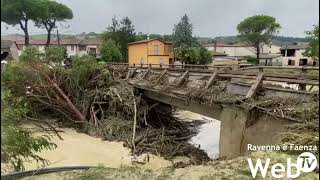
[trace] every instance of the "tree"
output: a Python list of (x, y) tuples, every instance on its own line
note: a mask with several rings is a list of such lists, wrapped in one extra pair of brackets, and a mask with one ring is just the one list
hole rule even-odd
[(185, 14), (181, 19), (179, 23), (175, 25), (174, 26), (172, 38), (173, 43), (174, 47), (181, 48), (188, 48), (193, 46), (198, 45), (196, 38), (195, 38), (192, 36), (193, 26), (190, 21), (188, 16)]
[(280, 24), (277, 23), (275, 18), (270, 16), (264, 15), (257, 15), (249, 17), (248, 17), (238, 24), (237, 29), (239, 33), (238, 38), (239, 36), (240, 40), (252, 46), (256, 49), (257, 63), (258, 65), (260, 52), (261, 47), (265, 44), (269, 44), (273, 38), (279, 31), (280, 27), (281, 28)]
[(112, 19), (112, 23), (111, 25), (107, 27), (107, 32), (105, 32), (103, 36), (103, 40), (106, 41), (109, 39), (111, 39), (118, 44), (119, 44), (119, 48), (123, 58), (122, 57), (122, 61), (127, 61), (128, 57), (128, 43), (135, 41), (135, 32), (134, 27), (131, 21), (128, 17), (125, 17), (119, 22), (115, 16)]
[(305, 56), (307, 56), (319, 59), (319, 25), (314, 25), (314, 29), (312, 31), (308, 31), (306, 32), (307, 36), (308, 41), (309, 39), (309, 44), (305, 52), (304, 53)]
[(43, 8), (40, 7), (43, 5), (39, 0), (1, 0), (1, 21), (13, 26), (18, 25), (19, 25), (22, 30), (23, 30), (25, 37), (25, 45), (29, 45), (28, 23), (30, 20), (34, 20), (38, 17), (40, 12), (42, 12), (38, 10)]
[(37, 17), (35, 22), (37, 26), (41, 28), (44, 27), (47, 31), (47, 40), (46, 45), (47, 47), (50, 43), (51, 37), (51, 33), (52, 29), (56, 27), (56, 23), (60, 21), (62, 21), (73, 18), (73, 14), (71, 9), (65, 5), (57, 2), (55, 1), (46, 0), (42, 0), (43, 5), (41, 10), (41, 14)]
[(194, 64), (203, 65), (208, 63), (212, 61), (213, 57), (212, 56), (208, 50), (202, 46), (196, 46), (198, 47), (184, 48), (178, 48), (176, 52), (176, 57), (181, 61), (187, 64)]
[(121, 62), (122, 60), (122, 55), (119, 49), (119, 47), (115, 42), (114, 40), (110, 39), (107, 40), (102, 42), (101, 46), (100, 47), (101, 60), (105, 62)]

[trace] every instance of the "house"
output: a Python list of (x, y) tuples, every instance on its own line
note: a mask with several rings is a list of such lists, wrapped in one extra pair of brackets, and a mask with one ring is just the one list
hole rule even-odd
[[(98, 58), (100, 57), (99, 50), (99, 45), (101, 44), (100, 40), (96, 39), (62, 39), (58, 42), (57, 40), (52, 40), (49, 45), (58, 45), (62, 46), (66, 48), (67, 56), (69, 58), (78, 56), (80, 57), (84, 55), (91, 55)], [(29, 43), (30, 48), (31, 47), (36, 47), (40, 53), (44, 53), (45, 51), (46, 43), (46, 39), (36, 40), (31, 39)], [(26, 47), (24, 43), (24, 40), (20, 41), (17, 41), (17, 43), (20, 48), (19, 54), (19, 56), (22, 52)]]
[(283, 56), (283, 61), (282, 65), (285, 66), (308, 66), (306, 65), (312, 66), (316, 63), (315, 62), (311, 57), (307, 57), (303, 55), (303, 54), (308, 46), (308, 44), (300, 44), (296, 43), (292, 45), (283, 45), (280, 49)]
[(259, 60), (259, 65), (264, 66), (282, 66), (283, 62), (283, 58), (282, 54), (263, 53), (261, 55), (260, 53)]
[(18, 59), (18, 53), (19, 49), (18, 46), (15, 41), (5, 40), (1, 40), (1, 61), (7, 59)]
[(153, 39), (149, 39), (128, 43), (128, 54), (129, 64), (173, 64), (173, 47), (171, 42), (167, 42), (162, 38), (157, 38)]
[[(210, 51), (211, 51), (228, 54), (226, 55), (229, 56), (238, 57), (251, 56), (256, 56), (256, 49), (252, 46), (242, 43), (228, 43), (230, 44), (222, 43), (212, 43), (214, 44), (205, 45), (206, 48)], [(261, 48), (260, 53), (279, 53), (280, 51), (280, 46), (278, 46), (274, 44), (269, 44), (267, 45), (263, 45)]]

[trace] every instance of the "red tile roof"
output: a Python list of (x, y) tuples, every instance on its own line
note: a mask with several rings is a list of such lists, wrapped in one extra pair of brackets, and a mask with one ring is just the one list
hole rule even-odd
[[(85, 40), (77, 39), (61, 39), (60, 42), (61, 45), (97, 45), (101, 43), (101, 41), (97, 39), (83, 39)], [(46, 39), (36, 40), (38, 39), (30, 39), (29, 44), (32, 45), (46, 45)], [(56, 40), (51, 40), (50, 44), (53, 45), (57, 45), (58, 43), (58, 41)], [(19, 45), (23, 45), (25, 44), (24, 40), (20, 41), (15, 42)]]

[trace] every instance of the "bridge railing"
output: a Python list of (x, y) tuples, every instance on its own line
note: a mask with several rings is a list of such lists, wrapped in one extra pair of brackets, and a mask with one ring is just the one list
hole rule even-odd
[(134, 64), (124, 63), (116, 63), (110, 62), (109, 65), (126, 65), (130, 67), (150, 68), (154, 67), (161, 68), (171, 68), (190, 69), (215, 69), (226, 68), (238, 71), (247, 70), (254, 70), (256, 69), (260, 71), (263, 71), (263, 69), (285, 69), (296, 70), (300, 70), (303, 72), (305, 72), (309, 70), (319, 70), (319, 67), (299, 66), (257, 66), (247, 67), (249, 66), (245, 64), (231, 65), (204, 65), (184, 64), (177, 64), (179, 65), (171, 64), (138, 64), (132, 63)]

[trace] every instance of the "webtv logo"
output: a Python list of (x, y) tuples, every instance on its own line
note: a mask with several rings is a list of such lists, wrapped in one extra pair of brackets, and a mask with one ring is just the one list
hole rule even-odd
[[(315, 155), (309, 152), (305, 152), (301, 154), (298, 156), (296, 163), (292, 162), (290, 157), (287, 160), (287, 166), (283, 165), (282, 163), (278, 163), (274, 164), (271, 168), (271, 175), (275, 178), (283, 178), (283, 177), (285, 173), (283, 172), (287, 172), (287, 178), (296, 178), (300, 176), (301, 172), (311, 172), (316, 168), (318, 164)], [(251, 158), (248, 158), (247, 160), (253, 178), (255, 178), (256, 177), (258, 172), (260, 171), (263, 178), (265, 178), (270, 164), (270, 158), (267, 158), (265, 164), (263, 165), (262, 161), (258, 158), (255, 165), (253, 165)], [(296, 172), (291, 170), (296, 169)]]

